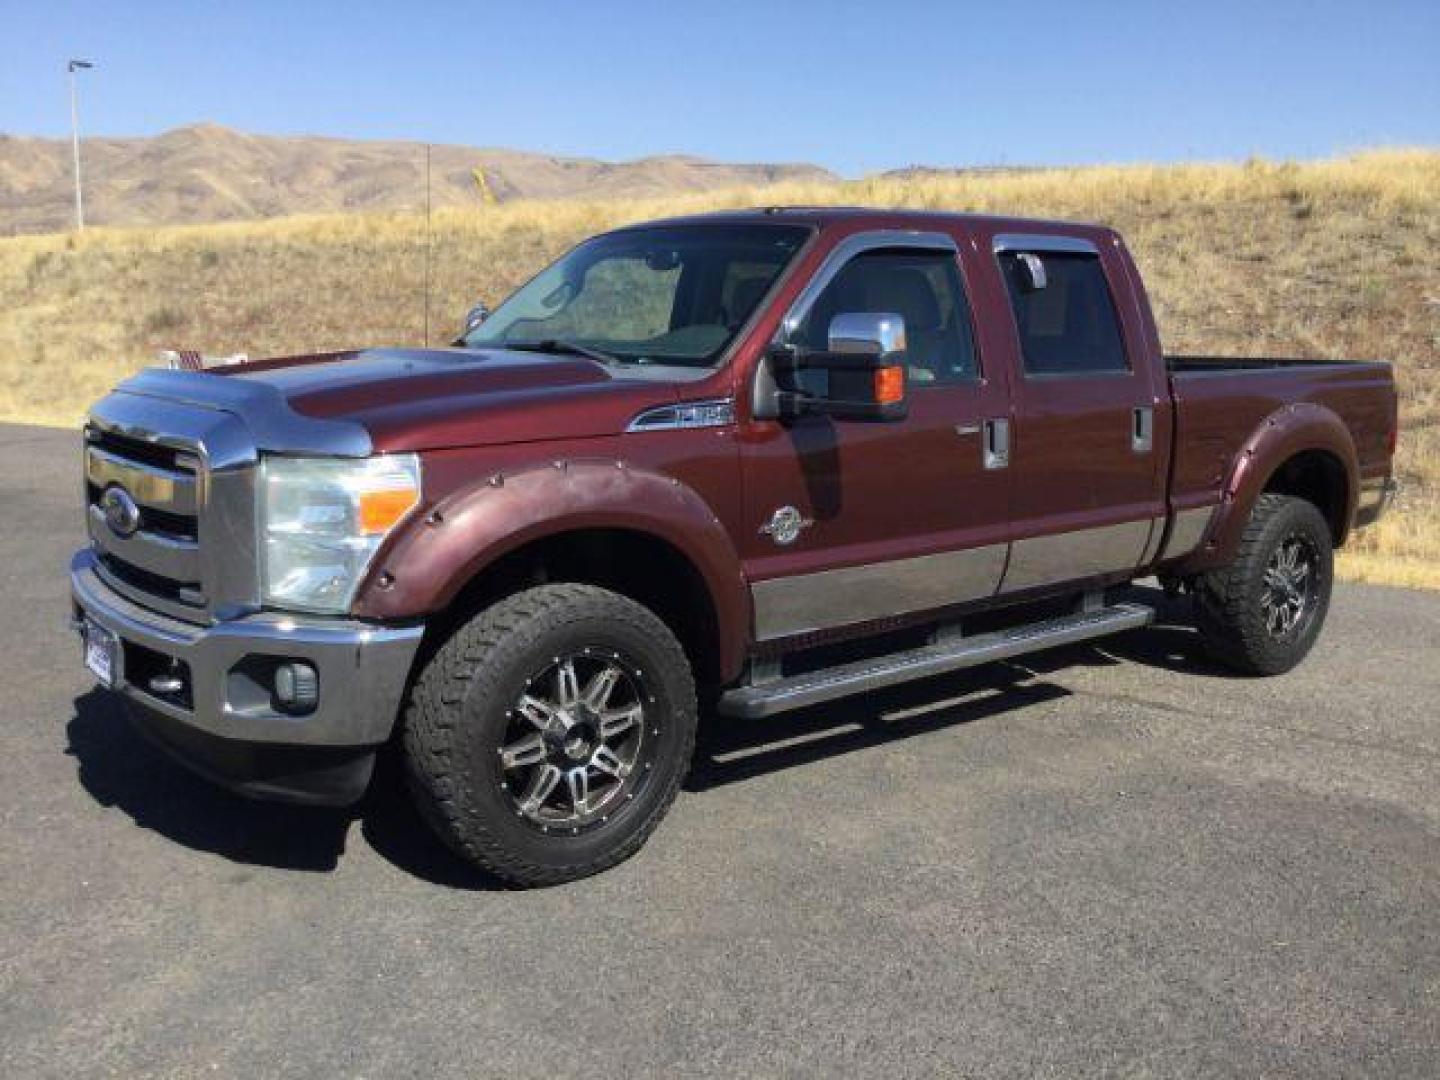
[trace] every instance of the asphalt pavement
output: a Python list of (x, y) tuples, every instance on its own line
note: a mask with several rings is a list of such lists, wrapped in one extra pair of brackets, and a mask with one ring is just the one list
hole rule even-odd
[(75, 433), (0, 425), (0, 653), (7, 661), (0, 698), (0, 1076), (877, 1076), (1432, 1077), (1440, 1075), (1440, 594), (1340, 585), (1322, 642), (1296, 673), (1265, 681), (1235, 679), (1202, 657), (1182, 605), (1164, 605), (1158, 628), (759, 723), (708, 722), (695, 772), (668, 819), (638, 857), (599, 877), (546, 891), (508, 892), (458, 862), (436, 843), (388, 782), (354, 813), (250, 804), (194, 778), (144, 743), (85, 675), (67, 620), (65, 564), (82, 537)]

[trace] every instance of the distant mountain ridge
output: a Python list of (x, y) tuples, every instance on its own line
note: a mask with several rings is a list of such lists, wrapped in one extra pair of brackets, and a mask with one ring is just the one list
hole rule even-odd
[[(86, 224), (143, 225), (248, 220), (300, 213), (420, 209), (425, 202), (425, 150), (424, 143), (258, 135), (203, 122), (150, 137), (82, 139)], [(431, 149), (431, 195), (435, 206), (479, 205), (485, 200), (644, 197), (795, 180), (834, 180), (834, 175), (821, 167), (800, 163), (731, 164), (687, 155), (664, 155), (619, 162), (506, 149), (435, 145)], [(0, 234), (57, 231), (73, 224), (73, 186), (69, 140), (0, 134)]]

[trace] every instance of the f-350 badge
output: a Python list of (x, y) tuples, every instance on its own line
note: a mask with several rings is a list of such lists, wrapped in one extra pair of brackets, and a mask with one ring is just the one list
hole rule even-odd
[(793, 543), (799, 536), (802, 530), (812, 525), (813, 521), (802, 516), (799, 510), (793, 506), (786, 505), (776, 509), (765, 524), (761, 526), (759, 532), (770, 537), (776, 544), (784, 546)]

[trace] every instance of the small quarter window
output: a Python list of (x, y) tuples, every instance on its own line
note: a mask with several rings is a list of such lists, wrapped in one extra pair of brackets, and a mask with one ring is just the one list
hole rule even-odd
[(1097, 255), (1071, 253), (1006, 251), (1000, 255), (1021, 344), (1025, 373), (1035, 375), (1077, 375), (1128, 371), (1117, 315), (1100, 261)]

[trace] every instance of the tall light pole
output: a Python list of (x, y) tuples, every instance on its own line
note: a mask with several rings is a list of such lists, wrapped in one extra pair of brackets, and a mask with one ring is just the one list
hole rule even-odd
[(72, 124), (72, 141), (75, 188), (75, 199), (77, 230), (83, 230), (84, 226), (83, 204), (81, 182), (76, 74), (77, 70), (91, 69), (95, 66), (90, 60), (70, 59), (67, 66), (70, 86), (70, 97)]

